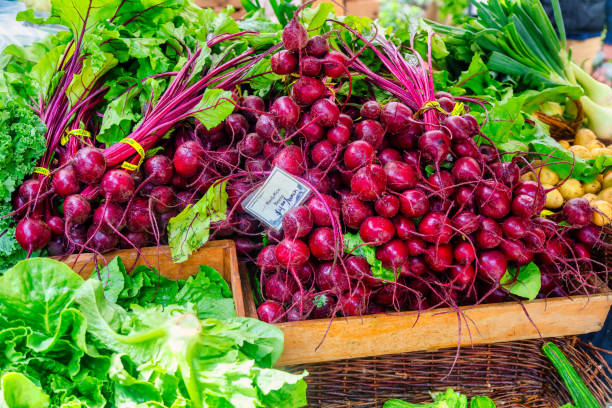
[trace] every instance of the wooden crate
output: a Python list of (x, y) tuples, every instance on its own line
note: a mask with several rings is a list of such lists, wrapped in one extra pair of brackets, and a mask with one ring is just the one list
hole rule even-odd
[[(522, 305), (514, 302), (481, 305), (461, 308), (462, 314), (460, 322), (457, 312), (450, 308), (442, 308), (420, 313), (416, 312), (391, 313), (352, 317), (337, 317), (330, 323), (330, 319), (323, 319), (275, 324), (284, 331), (285, 339), (284, 352), (276, 365), (283, 366), (418, 351), (431, 351), (457, 346), (460, 332), (462, 346), (549, 337), (558, 337), (600, 331), (612, 304), (612, 294), (608, 289), (596, 295), (562, 298), (540, 299)], [(256, 311), (251, 289), (244, 289), (247, 316), (256, 317)], [(241, 271), (243, 284), (250, 281), (243, 267)]]
[[(210, 241), (199, 250), (192, 254), (188, 260), (182, 263), (174, 263), (170, 257), (170, 249), (166, 246), (141, 248), (142, 257), (134, 250), (119, 250), (103, 255), (107, 262), (119, 255), (128, 271), (139, 265), (146, 265), (145, 258), (149, 265), (155, 268), (166, 278), (184, 280), (198, 272), (200, 265), (208, 265), (217, 270), (230, 286), (233, 294), (237, 316), (246, 316), (244, 301), (245, 298), (239, 272), (235, 244), (230, 240)], [(57, 258), (71, 267), (76, 273), (85, 278), (90, 277), (94, 267), (94, 255), (89, 253), (84, 253), (80, 255), (74, 255), (64, 258)], [(104, 263), (98, 258), (98, 264)]]

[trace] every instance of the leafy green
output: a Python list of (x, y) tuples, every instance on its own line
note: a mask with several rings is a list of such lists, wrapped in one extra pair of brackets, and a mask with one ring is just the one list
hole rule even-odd
[(0, 94), (0, 218), (0, 238), (0, 271), (14, 264), (25, 256), (25, 252), (19, 246), (14, 238), (14, 229), (12, 219), (5, 216), (12, 211), (11, 199), (13, 194), (25, 178), (31, 174), (39, 159), (45, 151), (46, 142), (44, 137), (45, 127), (38, 117), (28, 108), (22, 106), (15, 101), (4, 98)]
[[(46, 258), (36, 258), (22, 261), (0, 278), (0, 406), (7, 408), (31, 408), (35, 407), (86, 408), (154, 407), (163, 408), (226, 406), (254, 407), (269, 406), (290, 408), (306, 405), (304, 375), (293, 375), (269, 368), (278, 360), (282, 351), (283, 335), (280, 329), (254, 319), (226, 317), (223, 304), (231, 295), (228, 286), (214, 270), (204, 266), (199, 274), (185, 281), (174, 282), (181, 287), (170, 296), (149, 298), (147, 279), (157, 272), (140, 268), (128, 276), (120, 260), (114, 260), (91, 279), (84, 281), (65, 264)], [(208, 317), (199, 320), (200, 308)]]
[[(395, 399), (389, 400), (384, 404), (383, 408), (468, 408), (468, 397), (449, 388), (445, 392), (431, 393), (433, 401), (434, 402), (421, 404), (415, 404)], [(495, 404), (490, 398), (483, 396), (476, 396), (471, 398), (469, 405), (470, 408), (495, 408)]]
[(397, 274), (392, 270), (383, 266), (381, 261), (376, 258), (376, 252), (374, 248), (365, 244), (358, 234), (347, 233), (343, 235), (345, 249), (345, 253), (365, 258), (371, 267), (372, 274), (374, 277), (389, 281), (395, 281)]
[(500, 284), (512, 294), (531, 300), (535, 299), (541, 288), (541, 271), (535, 263), (532, 262), (527, 265), (521, 266), (518, 270), (518, 277), (517, 274), (517, 267), (512, 265), (511, 265), (501, 279)]
[(210, 187), (201, 199), (195, 205), (189, 205), (180, 213), (175, 217), (171, 218), (168, 227), (168, 239), (174, 262), (180, 263), (185, 261), (196, 250), (206, 243), (209, 237), (210, 229), (212, 223), (222, 221), (226, 218), (228, 196), (226, 190), (227, 180), (216, 183)]
[(218, 89), (212, 89), (208, 88), (204, 93), (193, 114), (207, 129), (211, 129), (219, 124), (233, 112), (234, 108), (231, 92)]

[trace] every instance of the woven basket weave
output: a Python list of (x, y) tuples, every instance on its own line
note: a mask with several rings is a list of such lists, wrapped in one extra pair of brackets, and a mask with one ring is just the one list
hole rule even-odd
[[(338, 408), (343, 407), (381, 407), (389, 398), (397, 398), (413, 402), (424, 402), (431, 401), (428, 391), (440, 391), (450, 387), (469, 396), (488, 395), (501, 407), (557, 408), (571, 400), (561, 380), (541, 350), (542, 340), (531, 340), (462, 348), (454, 369), (449, 373), (457, 351), (453, 349), (430, 353), (421, 352), (294, 366), (288, 369), (293, 372), (309, 370), (308, 385), (308, 398), (310, 407)], [(612, 402), (612, 371), (606, 363), (601, 351), (575, 338), (553, 339), (563, 351), (603, 406)]]

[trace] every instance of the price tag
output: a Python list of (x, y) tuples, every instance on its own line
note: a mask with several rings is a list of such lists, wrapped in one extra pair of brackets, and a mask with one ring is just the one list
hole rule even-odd
[(282, 218), (286, 212), (300, 205), (307, 199), (311, 192), (309, 188), (290, 174), (276, 166), (270, 174), (264, 184), (247, 197), (242, 206), (244, 210), (267, 225), (277, 230), (282, 229)]

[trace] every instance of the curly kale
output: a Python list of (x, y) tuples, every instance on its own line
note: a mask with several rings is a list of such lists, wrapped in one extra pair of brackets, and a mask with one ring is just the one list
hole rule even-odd
[(46, 150), (46, 141), (44, 135), (46, 130), (45, 126), (39, 118), (30, 108), (8, 99), (0, 98), (0, 218), (0, 238), (0, 271), (6, 269), (25, 256), (25, 252), (19, 246), (14, 238), (14, 220), (10, 217), (5, 217), (11, 210), (11, 199), (14, 192), (28, 175), (31, 174), (38, 160)]

